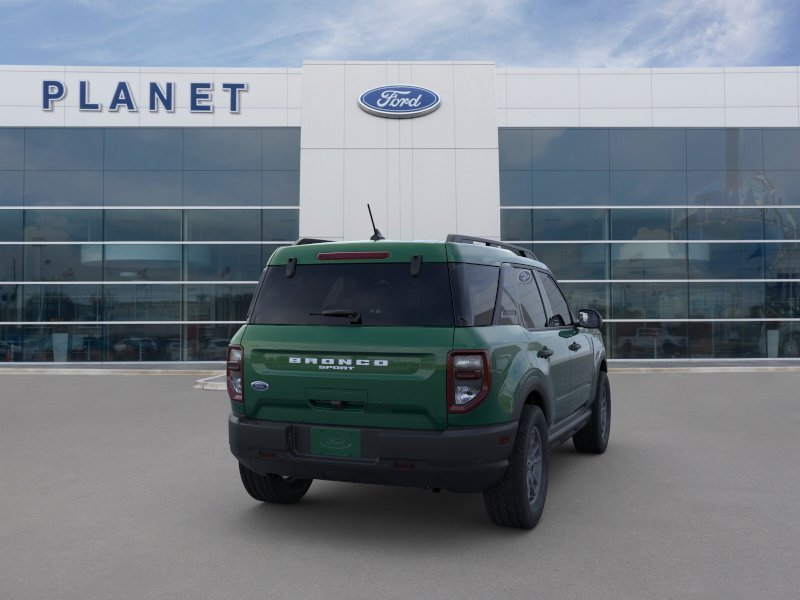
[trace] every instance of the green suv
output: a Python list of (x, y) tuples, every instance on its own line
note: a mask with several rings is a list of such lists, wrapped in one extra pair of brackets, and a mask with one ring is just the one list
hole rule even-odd
[(404, 485), (461, 492), (483, 492), (487, 514), (497, 525), (532, 529), (541, 517), (548, 485), (550, 452), (571, 437), (579, 452), (602, 453), (607, 448), (610, 426), (610, 393), (600, 315), (592, 309), (573, 312), (548, 268), (526, 249), (481, 238), (450, 235), (445, 242), (408, 242), (392, 241), (326, 242), (303, 240), (275, 251), (262, 275), (244, 325), (233, 337), (227, 353), (227, 381), (232, 410), (229, 420), (230, 447), (239, 464), (243, 486), (252, 497), (263, 502), (294, 503), (302, 499), (313, 479)]

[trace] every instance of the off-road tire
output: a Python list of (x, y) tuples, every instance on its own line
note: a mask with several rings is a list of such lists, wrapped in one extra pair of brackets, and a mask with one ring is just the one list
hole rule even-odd
[(600, 454), (604, 453), (607, 447), (610, 433), (611, 403), (610, 387), (607, 374), (601, 371), (599, 375), (595, 399), (592, 405), (592, 413), (590, 418), (583, 428), (572, 437), (576, 451), (583, 453)]
[(549, 454), (547, 426), (543, 413), (537, 406), (526, 405), (523, 409), (507, 472), (502, 480), (494, 486), (484, 491), (484, 503), (489, 518), (496, 524), (501, 526), (525, 529), (531, 529), (536, 526), (543, 512), (549, 479)]
[(244, 487), (250, 496), (259, 501), (280, 504), (290, 504), (297, 503), (305, 495), (313, 480), (288, 477), (272, 474), (260, 475), (247, 468), (240, 463), (239, 468), (241, 479)]

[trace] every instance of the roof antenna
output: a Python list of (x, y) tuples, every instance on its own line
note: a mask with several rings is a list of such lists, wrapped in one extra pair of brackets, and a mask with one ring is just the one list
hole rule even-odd
[(374, 232), (370, 239), (370, 240), (375, 241), (384, 240), (385, 238), (377, 228), (375, 225), (374, 220), (369, 203), (367, 205)]

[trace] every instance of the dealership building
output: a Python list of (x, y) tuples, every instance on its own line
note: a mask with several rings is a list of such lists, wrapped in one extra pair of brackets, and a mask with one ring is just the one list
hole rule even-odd
[(604, 332), (610, 359), (788, 359), (800, 357), (800, 76), (798, 68), (620, 69), (504, 69), (491, 62), (308, 62), (301, 68), (109, 68), (0, 65), (0, 361), (25, 363), (179, 361), (221, 361), (229, 338), (242, 323), (259, 274), (274, 248), (305, 237), (339, 240), (367, 239), (372, 233), (366, 206), (369, 202), (378, 228), (390, 239), (442, 239), (451, 232), (512, 242), (532, 249), (556, 274), (574, 307), (594, 307), (605, 317)]

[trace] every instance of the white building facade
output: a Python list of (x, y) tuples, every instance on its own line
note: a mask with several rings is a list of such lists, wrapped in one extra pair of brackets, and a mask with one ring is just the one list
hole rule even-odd
[[(557, 273), (573, 303), (597, 308), (607, 319), (605, 334), (613, 359), (782, 359), (800, 356), (800, 251), (796, 224), (800, 216), (800, 80), (797, 68), (687, 69), (498, 69), (493, 62), (306, 62), (300, 69), (191, 69), (0, 66), (0, 359), (16, 362), (213, 361), (223, 358), (224, 341), (239, 326), (259, 272), (273, 249), (300, 236), (337, 240), (364, 239), (371, 233), (366, 203), (387, 238), (440, 239), (453, 232), (511, 241), (530, 247)], [(435, 108), (422, 115), (392, 118), (365, 111), (358, 99), (378, 87), (413, 98), (420, 88), (439, 98)]]

